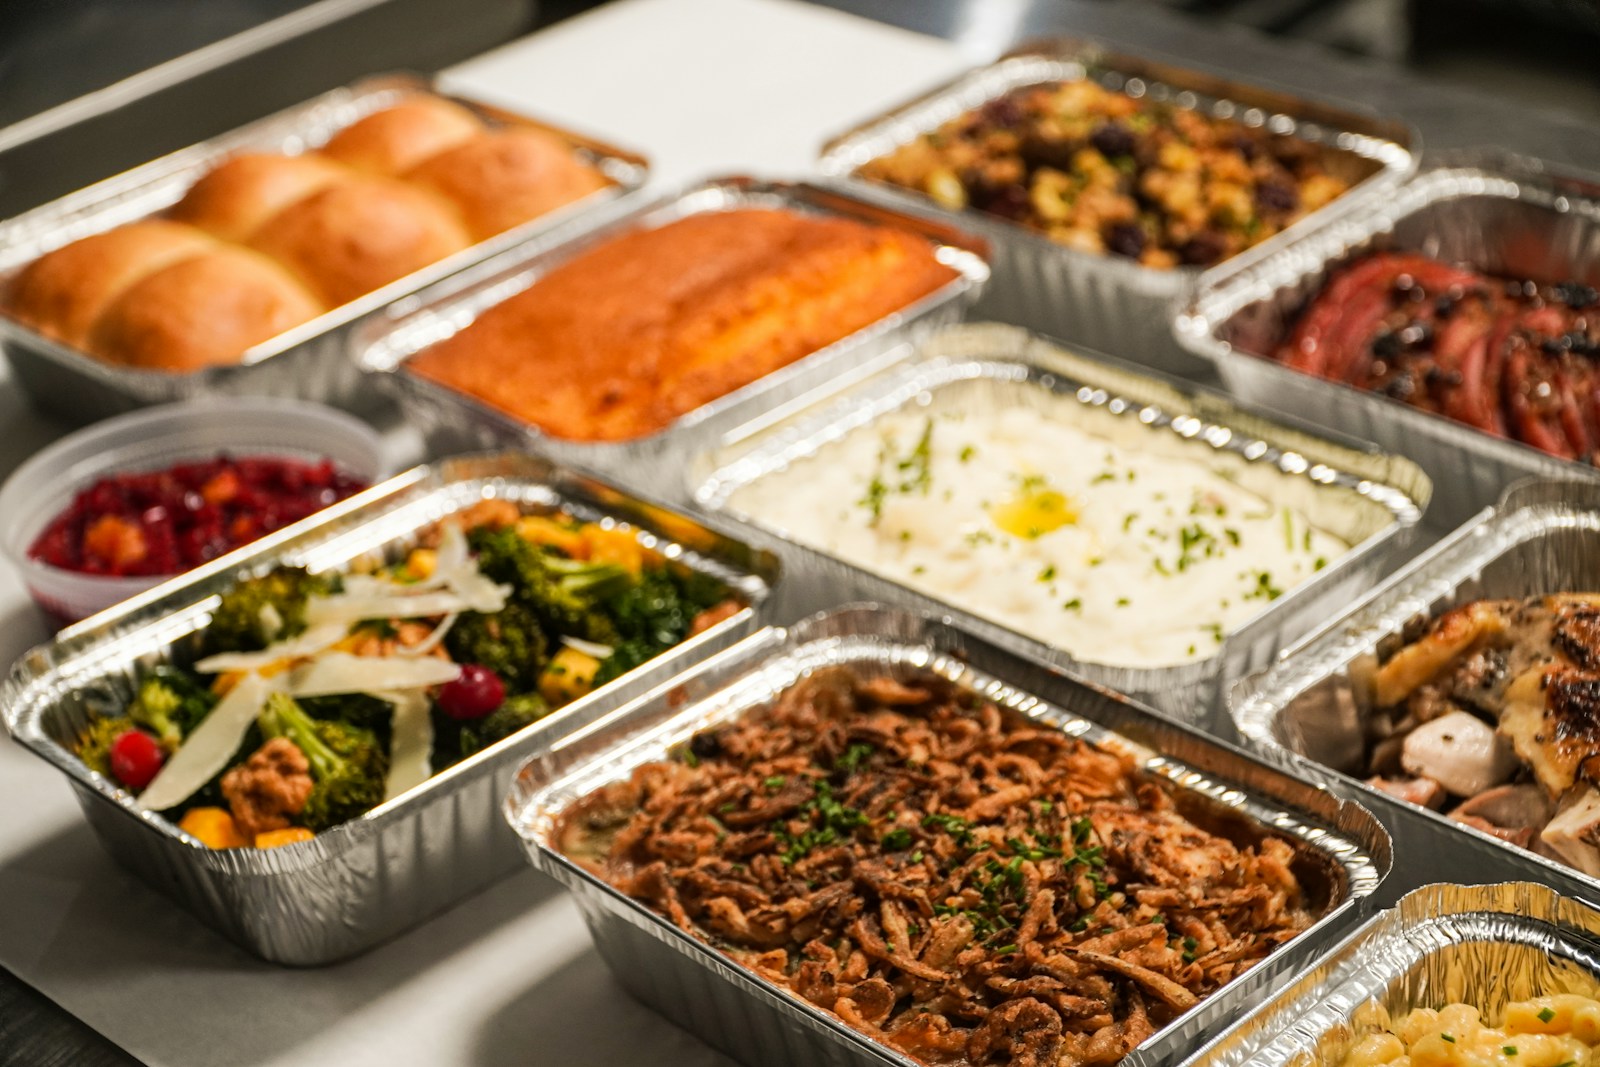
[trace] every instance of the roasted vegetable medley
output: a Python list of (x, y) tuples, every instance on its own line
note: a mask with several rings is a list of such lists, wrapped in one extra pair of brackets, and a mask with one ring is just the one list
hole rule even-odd
[(860, 168), (860, 176), (913, 189), (956, 211), (969, 207), (1015, 221), (1078, 250), (1124, 256), (1152, 268), (1215, 264), (1267, 238), (1346, 191), (1350, 183), (1329, 171), (1327, 151), (1313, 143), (1150, 99), (1108, 90), (1089, 80), (1079, 80), (1022, 87), (962, 115)]
[(87, 766), (137, 794), (141, 807), (166, 814), (208, 847), (266, 847), (303, 840), (359, 816), (735, 613), (740, 607), (723, 584), (647, 548), (627, 526), (581, 523), (563, 515), (526, 515), (512, 502), (489, 498), (432, 527), (402, 560), (335, 575), (280, 568), (226, 591), (202, 636), (201, 657), (188, 666), (158, 666), (143, 677), (127, 706), (94, 719), (78, 738), (76, 752)]

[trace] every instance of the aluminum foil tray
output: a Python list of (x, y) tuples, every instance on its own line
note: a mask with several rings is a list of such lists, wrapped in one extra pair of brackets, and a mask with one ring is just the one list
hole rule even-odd
[(317, 148), (339, 130), (372, 113), (418, 95), (445, 95), (492, 124), (532, 126), (555, 133), (601, 170), (614, 185), (423, 268), (247, 351), (241, 363), (180, 374), (120, 367), (83, 354), (0, 313), (0, 349), (9, 357), (15, 378), (37, 406), (78, 424), (141, 406), (208, 395), (285, 395), (316, 399), (359, 410), (370, 407), (373, 396), (345, 351), (350, 333), (374, 311), (452, 273), (553, 228), (579, 229), (589, 209), (642, 187), (648, 174), (644, 158), (577, 133), (467, 98), (441, 93), (427, 80), (405, 75), (384, 75), (362, 80), (208, 141), (178, 151), (0, 223), (0, 289), (27, 263), (72, 241), (163, 212), (176, 203), (199, 177), (233, 154), (245, 151), (295, 153)]
[[(1339, 772), (1344, 790), (1368, 797), (1379, 793), (1364, 783), (1365, 723), (1371, 709), (1371, 678), (1378, 665), (1402, 646), (1405, 629), (1470, 600), (1600, 589), (1600, 482), (1531, 481), (1510, 489), (1501, 503), (1422, 555), (1360, 603), (1287, 651), (1281, 661), (1269, 670), (1238, 682), (1229, 693), (1229, 709), (1238, 729), (1248, 742), (1288, 765)], [(1573, 869), (1422, 808), (1404, 804), (1408, 812), (1452, 836), (1469, 835), (1492, 847), (1530, 875), (1547, 882), (1558, 875), (1600, 890), (1600, 879), (1587, 878)]]
[[(1056, 39), (1034, 43), (832, 139), (823, 149), (818, 168), (852, 192), (936, 218), (950, 219), (992, 240), (994, 284), (986, 290), (977, 312), (985, 317), (1011, 322), (1168, 372), (1192, 376), (1208, 368), (1178, 347), (1170, 334), (1169, 321), (1196, 286), (1200, 268), (1150, 269), (1123, 258), (1075, 251), (1024, 227), (975, 211), (951, 212), (912, 191), (854, 176), (863, 165), (965, 113), (1020, 87), (1090, 77), (1105, 88), (1259, 126), (1327, 147), (1330, 163), (1356, 184), (1345, 195), (1290, 228), (1290, 235), (1324, 217), (1380, 200), (1414, 168), (1411, 130), (1401, 122), (1378, 120), (1359, 113), (1147, 59), (1115, 53), (1090, 40)], [(1280, 235), (1258, 247), (1277, 246)]]
[[(678, 468), (697, 443), (715, 438), (718, 431), (831, 380), (856, 380), (904, 356), (907, 342), (937, 326), (957, 320), (988, 276), (986, 243), (939, 224), (918, 220), (811, 186), (733, 177), (700, 182), (641, 206), (622, 205), (575, 241), (556, 233), (443, 283), (371, 323), (358, 339), (360, 363), (395, 391), (412, 420), (421, 426), (435, 450), (527, 443), (564, 463), (599, 473), (620, 484), (656, 495), (681, 483)], [(407, 371), (405, 362), (417, 352), (462, 330), (488, 308), (524, 290), (561, 263), (630, 230), (662, 226), (692, 215), (754, 207), (842, 217), (911, 230), (939, 246), (939, 259), (959, 272), (957, 278), (893, 315), (681, 417), (665, 430), (627, 442), (575, 442), (552, 437), (474, 398)]]
[[(0, 713), (14, 738), (65, 773), (102, 844), (115, 858), (232, 940), (271, 962), (314, 966), (350, 956), (444, 908), (518, 866), (518, 845), (497, 814), (512, 772), (528, 755), (752, 631), (778, 572), (774, 558), (534, 457), (506, 454), (457, 458), (414, 470), (71, 628), (20, 658), (0, 691)], [(588, 521), (623, 520), (637, 527), (641, 541), (692, 567), (725, 579), (750, 605), (733, 617), (364, 816), (304, 842), (270, 850), (209, 850), (159, 815), (137, 809), (128, 795), (82, 765), (68, 747), (97, 707), (123, 707), (132, 696), (137, 677), (152, 665), (192, 651), (222, 592), (234, 579), (285, 562), (322, 570), (401, 551), (432, 522), (490, 496), (515, 500), (535, 511), (559, 508)]]
[(795, 461), (899, 408), (933, 404), (949, 390), (973, 403), (1009, 406), (1051, 396), (1081, 405), (1085, 417), (1127, 446), (1202, 459), (1211, 469), (1278, 504), (1292, 505), (1316, 525), (1353, 545), (1348, 553), (1229, 633), (1209, 658), (1164, 668), (1127, 668), (1087, 662), (976, 615), (826, 555), (817, 556), (832, 584), (854, 595), (951, 613), (984, 637), (1045, 659), (1080, 677), (1139, 699), (1187, 721), (1204, 721), (1221, 710), (1222, 688), (1234, 679), (1267, 666), (1286, 643), (1314, 628), (1373, 585), (1407, 543), (1432, 492), (1427, 477), (1411, 462), (1361, 446), (1315, 437), (1281, 421), (1268, 420), (1215, 395), (1192, 392), (1114, 361), (1084, 358), (1014, 327), (972, 323), (945, 329), (920, 346), (917, 360), (843, 395), (819, 400), (811, 407), (700, 460), (699, 468), (711, 470), (694, 492), (697, 504), (787, 540), (788, 533), (736, 508), (732, 499), (744, 486), (779, 474)]
[(1362, 1018), (1375, 1002), (1397, 1019), (1409, 1010), (1462, 1002), (1478, 1007), (1486, 1020), (1495, 1020), (1508, 1002), (1554, 993), (1600, 996), (1600, 912), (1539, 884), (1521, 882), (1482, 886), (1430, 885), (1407, 894), (1393, 909), (1378, 914), (1314, 965), (1282, 987), (1260, 1008), (1183, 1065), (1193, 1067), (1339, 1067), (1355, 1040), (1370, 1029)]
[(1363, 213), (1345, 215), (1284, 245), (1241, 256), (1205, 276), (1192, 302), (1176, 320), (1177, 338), (1188, 350), (1213, 362), (1230, 393), (1376, 442), (1420, 462), (1442, 490), (1430, 523), (1449, 530), (1495, 502), (1509, 483), (1528, 476), (1581, 477), (1600, 472), (1363, 390), (1297, 372), (1257, 353), (1272, 353), (1332, 271), (1361, 254), (1379, 249), (1412, 251), (1512, 276), (1556, 280), (1577, 279), (1600, 285), (1600, 184), (1548, 174), (1539, 163), (1496, 152), (1443, 156), (1438, 164)]
[(1353, 920), (1358, 903), (1375, 891), (1391, 865), (1389, 839), (1367, 810), (1106, 691), (1075, 682), (942, 620), (875, 605), (851, 605), (783, 629), (769, 628), (535, 756), (516, 775), (505, 808), (534, 865), (573, 890), (602, 956), (630, 993), (743, 1063), (754, 1065), (879, 1064), (913, 1067), (914, 1061), (846, 1027), (835, 1017), (774, 987), (567, 859), (551, 842), (559, 813), (576, 799), (667, 753), (699, 730), (768, 702), (808, 670), (847, 663), (871, 675), (929, 669), (1008, 708), (1098, 744), (1131, 753), (1146, 769), (1296, 843), (1326, 889), (1321, 919), (1304, 934), (1152, 1037), (1126, 1064), (1166, 1063), (1254, 1001), (1275, 980), (1306, 964)]

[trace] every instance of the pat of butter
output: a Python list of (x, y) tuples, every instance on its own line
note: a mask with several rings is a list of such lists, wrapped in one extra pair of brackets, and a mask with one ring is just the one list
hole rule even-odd
[(998, 528), (1016, 537), (1032, 540), (1078, 521), (1078, 513), (1066, 495), (1053, 489), (1027, 489), (1010, 500), (991, 507), (989, 513), (992, 520)]

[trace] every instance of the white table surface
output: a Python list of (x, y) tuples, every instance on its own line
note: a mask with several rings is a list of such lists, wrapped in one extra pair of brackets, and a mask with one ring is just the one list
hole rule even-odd
[[(320, 970), (289, 971), (261, 963), (206, 929), (115, 865), (99, 848), (59, 774), (0, 735), (0, 963), (152, 1067), (276, 1065), (497, 1065), (555, 1063), (576, 1067), (646, 1062), (708, 1067), (732, 1063), (628, 998), (593, 953), (578, 912), (553, 883), (529, 871), (511, 877), (448, 913), (354, 961)], [(669, 186), (712, 174), (804, 175), (824, 138), (987, 57), (961, 53), (945, 42), (786, 0), (621, 0), (448, 71), (447, 84), (566, 122), (651, 156), (656, 183)], [(0, 478), (65, 430), (27, 408), (0, 365)], [(10, 569), (0, 567), (0, 664), (48, 636)], [(398, 431), (388, 438), (396, 464), (416, 459), (414, 437)]]

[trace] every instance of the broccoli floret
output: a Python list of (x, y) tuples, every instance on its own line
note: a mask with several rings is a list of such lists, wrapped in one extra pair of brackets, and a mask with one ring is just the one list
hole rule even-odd
[(110, 750), (116, 739), (134, 727), (127, 718), (119, 716), (108, 716), (93, 719), (78, 736), (75, 750), (79, 758), (89, 769), (112, 778), (109, 759)]
[(548, 642), (535, 614), (522, 603), (513, 601), (498, 612), (490, 614), (471, 612), (460, 615), (444, 639), (445, 646), (454, 662), (464, 664), (477, 664), (493, 670), (511, 691), (533, 688), (549, 654)]
[(469, 542), (477, 554), (478, 569), (495, 581), (512, 586), (513, 600), (526, 606), (535, 615), (547, 633), (565, 635), (608, 644), (619, 638), (603, 606), (605, 599), (628, 588), (634, 581), (626, 569), (613, 563), (574, 561), (522, 538), (511, 528), (497, 529), (480, 528), (469, 533)]
[(218, 699), (185, 673), (161, 666), (144, 678), (127, 710), (130, 719), (156, 736), (170, 752), (176, 750), (183, 740), (210, 712)]
[(699, 612), (725, 598), (726, 590), (721, 584), (694, 572), (679, 575), (669, 566), (646, 571), (637, 584), (608, 598), (604, 606), (621, 638), (614, 645), (614, 653), (602, 663), (595, 680), (596, 685), (618, 677), (686, 639)]
[(273, 693), (257, 719), (264, 737), (286, 737), (306, 755), (315, 787), (297, 819), (310, 829), (318, 833), (358, 817), (384, 801), (389, 758), (370, 732), (344, 723), (314, 719), (287, 694)]
[(280, 567), (262, 576), (241, 581), (223, 594), (206, 632), (206, 648), (208, 653), (260, 650), (273, 642), (297, 635), (305, 630), (305, 604), (310, 595), (331, 593), (337, 589), (337, 580), (327, 576), (313, 576), (303, 568)]
[(340, 723), (372, 733), (383, 751), (388, 751), (393, 731), (394, 704), (366, 693), (350, 693), (298, 698), (298, 702), (307, 714), (318, 720)]
[(492, 745), (549, 714), (551, 709), (542, 697), (535, 692), (509, 695), (499, 708), (484, 718), (474, 722), (462, 724), (460, 728), (460, 755), (464, 758)]

